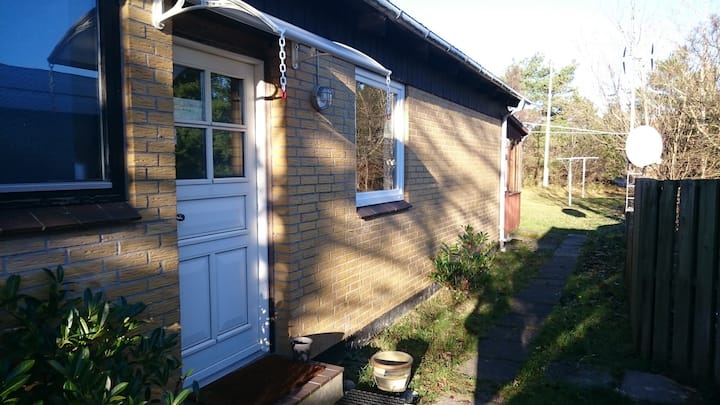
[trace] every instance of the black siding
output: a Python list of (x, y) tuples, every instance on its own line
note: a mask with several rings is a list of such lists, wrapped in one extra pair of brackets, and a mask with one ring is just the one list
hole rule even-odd
[(323, 37), (349, 45), (367, 54), (393, 71), (393, 79), (493, 117), (500, 118), (507, 113), (506, 106), (517, 104), (517, 100), (449, 54), (428, 43), (361, 0), (245, 0), (251, 5), (264, 12), (282, 19)]

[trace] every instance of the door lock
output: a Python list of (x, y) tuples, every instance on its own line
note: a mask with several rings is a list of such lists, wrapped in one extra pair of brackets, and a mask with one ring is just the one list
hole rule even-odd
[(185, 215), (181, 213), (177, 213), (179, 214), (176, 214), (176, 220), (181, 222), (185, 220)]

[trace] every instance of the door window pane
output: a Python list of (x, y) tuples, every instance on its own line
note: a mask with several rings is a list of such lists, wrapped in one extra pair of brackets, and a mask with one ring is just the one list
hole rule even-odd
[(239, 124), (244, 124), (243, 87), (243, 80), (214, 73), (211, 73), (211, 80), (212, 108), (213, 121), (217, 122)]
[(176, 177), (179, 179), (202, 179), (207, 178), (207, 172), (205, 136), (205, 130), (200, 128), (176, 127), (176, 135), (177, 139), (176, 146)]
[(203, 71), (175, 64), (173, 70), (174, 77), (173, 84), (174, 106), (175, 120), (186, 120), (199, 121), (204, 120), (204, 106), (202, 101), (203, 87)]
[(213, 130), (213, 165), (215, 178), (232, 177), (244, 177), (244, 133), (236, 131)]

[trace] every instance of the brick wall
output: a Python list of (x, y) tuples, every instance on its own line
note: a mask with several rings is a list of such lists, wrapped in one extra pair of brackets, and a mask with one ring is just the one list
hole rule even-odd
[[(272, 102), (272, 245), (274, 249), (274, 292), (277, 313), (276, 342), (278, 352), (287, 351), (288, 336), (329, 334), (336, 338), (352, 334), (430, 285), (428, 275), (432, 265), (430, 259), (441, 242), (452, 242), (466, 223), (497, 238), (499, 172), (500, 122), (412, 88), (408, 89), (406, 104), (409, 128), (406, 146), (406, 200), (414, 206), (409, 211), (368, 220), (358, 218), (355, 205), (354, 66), (328, 56), (321, 56), (319, 75), (320, 84), (333, 87), (335, 93), (333, 107), (322, 113), (315, 112), (308, 101), (315, 81), (315, 58), (308, 59), (298, 70), (288, 69), (288, 100)], [(336, 341), (322, 339), (316, 351), (323, 350)], [(309, 49), (301, 47), (301, 57), (308, 55)]]
[(67, 280), (75, 282), (74, 289), (79, 290), (89, 287), (104, 291), (112, 298), (125, 295), (131, 302), (143, 301), (150, 306), (144, 315), (152, 317), (155, 322), (147, 326), (169, 325), (179, 321), (178, 267), (175, 210), (175, 176), (172, 83), (172, 37), (150, 26), (152, 1), (128, 0), (122, 7), (122, 41), (124, 64), (124, 94), (126, 131), (129, 202), (143, 215), (141, 220), (130, 224), (16, 237), (3, 237), (0, 241), (0, 280), (15, 273), (23, 276), (23, 285), (30, 289), (42, 285), (45, 277), (41, 269), (64, 265)]
[[(429, 285), (430, 258), (441, 242), (451, 242), (466, 223), (497, 237), (500, 122), (411, 88), (407, 89), (406, 198), (413, 206), (409, 211), (364, 221), (357, 216), (355, 204), (354, 93), (354, 66), (326, 55), (319, 58), (319, 82), (335, 90), (333, 107), (322, 114), (311, 109), (309, 97), (316, 80), (316, 61), (307, 47), (301, 47), (301, 57), (305, 58), (297, 71), (288, 67), (288, 99), (270, 102), (271, 193), (270, 202), (272, 273), (277, 315), (275, 333), (278, 352), (288, 352), (288, 335), (330, 333), (347, 337)], [(104, 290), (112, 297), (121, 295), (150, 304), (147, 313), (160, 324), (169, 325), (179, 320), (174, 144), (172, 90), (172, 42), (169, 27), (160, 32), (150, 25), (152, 1), (128, 0), (122, 7), (129, 202), (142, 213), (142, 220), (126, 225), (0, 239), (0, 278), (13, 274), (24, 274), (29, 287), (40, 285), (41, 268), (64, 264), (68, 277), (80, 288), (88, 286)]]

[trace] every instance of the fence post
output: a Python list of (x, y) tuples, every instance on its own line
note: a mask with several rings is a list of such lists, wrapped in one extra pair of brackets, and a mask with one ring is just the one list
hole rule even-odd
[(657, 248), (655, 282), (654, 316), (653, 329), (652, 362), (656, 365), (663, 367), (667, 366), (670, 358), (671, 324), (672, 319), (671, 290), (674, 254), (676, 250), (675, 225), (677, 201), (678, 182), (667, 180), (658, 184), (661, 188), (658, 209)]
[(628, 302), (632, 302), (632, 296), (633, 286), (632, 281), (633, 277), (633, 273), (636, 267), (633, 261), (633, 254), (635, 251), (633, 243), (634, 241), (634, 211), (625, 211), (625, 227), (626, 247), (625, 270), (625, 281), (627, 289)]
[(673, 333), (671, 362), (674, 370), (687, 378), (691, 378), (690, 367), (691, 354), (692, 330), (691, 326), (694, 321), (693, 279), (696, 260), (695, 249), (696, 244), (697, 208), (697, 182), (690, 180), (682, 180), (680, 187), (680, 198), (678, 232), (678, 259), (673, 286), (673, 303), (675, 308), (673, 322)]
[(695, 305), (693, 329), (693, 358), (692, 362), (694, 375), (705, 381), (709, 379), (714, 363), (713, 359), (710, 354), (718, 348), (714, 347), (713, 336), (717, 311), (713, 297), (716, 279), (714, 273), (717, 269), (718, 263), (718, 212), (719, 202), (717, 181), (698, 181), (699, 188), (697, 232), (697, 258), (695, 290)]
[(630, 236), (629, 245), (631, 250), (629, 253), (628, 276), (630, 319), (633, 343), (636, 350), (640, 350), (640, 304), (639, 306), (641, 294), (639, 279), (639, 269), (638, 262), (640, 254), (641, 226), (643, 225), (639, 218), (639, 213), (643, 204), (642, 192), (638, 194), (637, 183), (634, 204), (634, 208), (631, 217), (632, 221), (631, 226), (632, 233)]
[(643, 357), (647, 359), (651, 355), (653, 332), (653, 310), (655, 279), (655, 265), (657, 242), (658, 200), (660, 182), (650, 179), (639, 179), (636, 184), (636, 202), (641, 204), (635, 206), (637, 230), (642, 233), (639, 237), (639, 243), (635, 248), (640, 252), (637, 263), (637, 284), (636, 289), (639, 293), (639, 307), (638, 318), (640, 351)]

